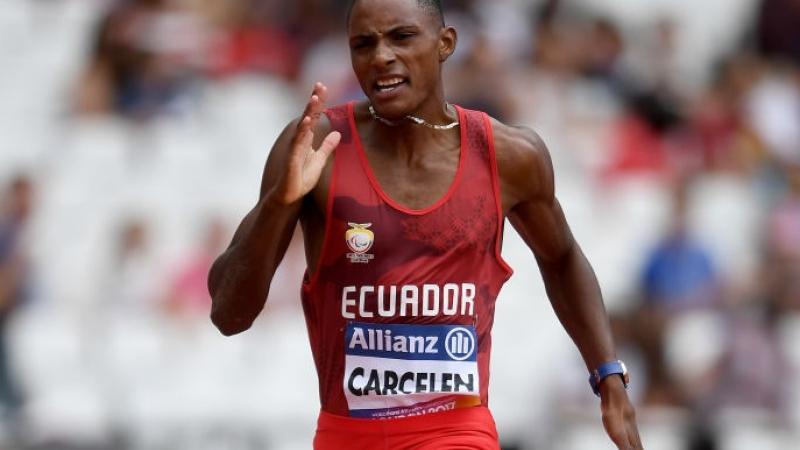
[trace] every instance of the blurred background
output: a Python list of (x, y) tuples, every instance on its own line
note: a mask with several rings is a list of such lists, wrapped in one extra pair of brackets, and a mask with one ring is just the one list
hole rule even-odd
[[(334, 104), (362, 96), (350, 69), (344, 24), (344, 1), (317, 0), (1, 0), (0, 5), (0, 449), (310, 449), (318, 407), (316, 380), (298, 296), (304, 263), (299, 239), (294, 241), (277, 276), (265, 311), (249, 332), (229, 339), (218, 334), (207, 319), (210, 303), (204, 285), (207, 270), (257, 196), (262, 167), (277, 133), (300, 111), (315, 80), (327, 83)], [(646, 449), (789, 450), (800, 439), (800, 0), (503, 0), (445, 2), (447, 21), (459, 29), (459, 46), (444, 75), (449, 100), (537, 130), (551, 148), (557, 175), (557, 192), (575, 233), (599, 276), (619, 349), (634, 374), (630, 394), (638, 408), (640, 429)], [(509, 226), (503, 252), (517, 272), (498, 299), (490, 395), (504, 449), (613, 449), (602, 429), (598, 401), (589, 390), (582, 361), (550, 309), (532, 255)]]

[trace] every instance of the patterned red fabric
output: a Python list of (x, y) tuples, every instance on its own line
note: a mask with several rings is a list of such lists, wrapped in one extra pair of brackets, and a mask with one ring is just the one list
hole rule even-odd
[[(484, 113), (457, 108), (461, 126), (461, 150), (458, 171), (448, 192), (436, 203), (422, 210), (412, 210), (396, 203), (382, 191), (371, 170), (355, 126), (353, 112), (354, 104), (350, 103), (326, 111), (334, 129), (343, 135), (335, 154), (327, 208), (325, 237), (318, 267), (312, 276), (307, 271), (302, 288), (302, 299), (312, 351), (317, 369), (322, 411), (343, 416), (353, 415), (346, 396), (345, 361), (346, 334), (356, 324), (473, 326), (477, 341), (477, 363), (480, 385), (479, 401), (458, 406), (487, 405), (492, 326), (496, 296), (512, 271), (499, 255), (503, 224), (490, 120)], [(430, 307), (396, 304), (392, 314), (378, 314), (379, 308), (388, 311), (390, 286), (397, 286), (399, 299), (403, 285), (409, 292), (430, 294)], [(361, 291), (364, 286), (383, 289), (384, 296), (381, 301), (373, 290)], [(475, 304), (465, 304), (473, 286)], [(454, 299), (460, 292), (462, 305), (453, 305)], [(445, 313), (448, 297), (451, 301), (450, 315)], [(347, 287), (354, 287), (355, 291), (345, 292)]]

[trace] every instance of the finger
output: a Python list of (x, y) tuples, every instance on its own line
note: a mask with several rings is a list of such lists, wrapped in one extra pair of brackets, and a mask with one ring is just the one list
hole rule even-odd
[(304, 139), (306, 134), (313, 131), (311, 125), (312, 120), (310, 116), (304, 114), (296, 126), (296, 131), (293, 137), (292, 145), (296, 145)]
[(314, 83), (314, 84), (311, 95), (318, 94), (318, 91), (324, 86), (324, 84), (318, 81)]
[(313, 130), (317, 123), (322, 113), (324, 112), (325, 108), (324, 104), (318, 94), (313, 94), (308, 104), (306, 109), (305, 116), (310, 118), (309, 128)]
[(311, 117), (305, 116), (297, 123), (297, 130), (290, 145), (289, 158), (289, 163), (294, 166), (302, 165), (303, 162), (311, 147), (313, 140), (313, 131), (310, 127), (311, 121)]
[(298, 150), (302, 150), (304, 153), (310, 149), (313, 143), (314, 132), (313, 131), (313, 120), (311, 116), (305, 116), (301, 121), (299, 125), (298, 132), (296, 136), (295, 146)]
[(314, 102), (319, 100), (321, 92), (324, 90), (324, 84), (317, 82), (315, 84), (311, 94), (303, 112), (303, 116), (312, 116), (314, 109)]
[(337, 131), (329, 133), (320, 146), (319, 150), (317, 151), (323, 159), (323, 161), (327, 159), (333, 152), (338, 145), (341, 139), (341, 134)]
[[(310, 98), (304, 110), (302, 117), (307, 117), (313, 119), (313, 117), (316, 113), (318, 106), (320, 100), (317, 94), (313, 94)], [(298, 124), (298, 131), (299, 129), (301, 124)], [(313, 123), (309, 124), (313, 127)]]
[(319, 97), (321, 104), (324, 107), (328, 99), (328, 89), (326, 85), (318, 82), (316, 86), (319, 88), (315, 90), (315, 94)]
[(320, 87), (312, 97), (317, 97), (311, 104), (311, 109), (308, 114), (312, 119), (312, 127), (315, 127), (317, 122), (324, 111), (326, 107), (325, 104), (327, 97), (327, 89), (324, 85), (320, 84)]

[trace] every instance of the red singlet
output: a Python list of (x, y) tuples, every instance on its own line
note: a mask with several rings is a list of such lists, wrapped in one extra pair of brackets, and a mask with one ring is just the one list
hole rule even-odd
[[(437, 203), (418, 211), (399, 205), (383, 192), (370, 168), (359, 137), (351, 103), (326, 111), (333, 128), (343, 135), (335, 153), (326, 214), (326, 228), (318, 269), (303, 281), (302, 298), (309, 336), (318, 375), (322, 412), (314, 448), (340, 448), (330, 442), (332, 427), (345, 427), (342, 431), (351, 440), (362, 435), (371, 445), (351, 445), (347, 448), (419, 448), (402, 440), (388, 446), (404, 430), (425, 434), (427, 440), (475, 434), (491, 435), (495, 427), (487, 408), (492, 325), (496, 297), (512, 271), (499, 255), (503, 223), (491, 126), (486, 114), (457, 108), (460, 121), (461, 145), (459, 165), (450, 189)], [(471, 420), (446, 420), (467, 414)], [(496, 448), (496, 433), (493, 447), (481, 446), (463, 448)], [(430, 415), (422, 421), (411, 416)], [(478, 422), (492, 425), (488, 428), (477, 426)]]

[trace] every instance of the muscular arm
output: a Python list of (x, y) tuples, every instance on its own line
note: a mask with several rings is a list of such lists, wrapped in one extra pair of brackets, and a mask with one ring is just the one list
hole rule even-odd
[(508, 215), (510, 222), (533, 252), (541, 272), (549, 299), (559, 319), (579, 350), (587, 366), (590, 370), (609, 360), (616, 359), (609, 324), (596, 277), (587, 259), (572, 234), (560, 205), (554, 194), (554, 177), (548, 149), (533, 131), (518, 130), (515, 153), (512, 157), (519, 161), (514, 167), (503, 170), (503, 160), (499, 158), (503, 184), (515, 186), (509, 189), (517, 197)]
[(212, 297), (211, 319), (224, 335), (232, 335), (248, 329), (264, 306), (273, 276), (287, 249), (299, 217), (301, 202), (284, 206), (275, 200), (274, 186), (280, 175), (279, 171), (285, 164), (292, 133), (296, 122), (286, 127), (273, 147), (265, 167), (258, 204), (245, 217), (237, 229), (227, 250), (216, 259), (209, 273), (209, 291)]
[[(508, 127), (495, 122), (495, 131), (498, 167), (500, 175), (504, 209), (511, 223), (532, 251), (540, 269), (548, 296), (558, 318), (578, 348), (588, 369), (592, 370), (605, 362), (616, 359), (610, 326), (594, 271), (572, 234), (554, 191), (554, 175), (548, 149), (536, 133), (526, 129)], [(600, 387), (602, 401), (603, 421), (613, 441), (621, 448), (640, 448), (633, 412), (619, 376), (605, 378)]]
[(236, 231), (229, 247), (213, 264), (208, 277), (208, 285), (212, 300), (211, 320), (223, 334), (228, 335), (239, 333), (249, 328), (264, 306), (274, 274), (286, 251), (301, 213), (303, 201), (315, 189), (330, 155), (340, 140), (339, 132), (330, 132), (330, 125), (323, 114), (326, 89), (323, 85), (317, 84), (303, 116), (286, 127), (274, 145), (265, 167), (258, 204), (246, 215)]

